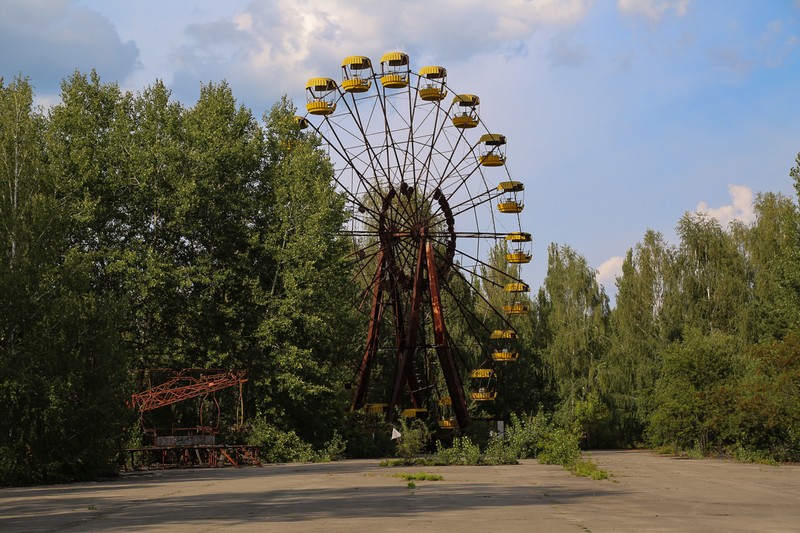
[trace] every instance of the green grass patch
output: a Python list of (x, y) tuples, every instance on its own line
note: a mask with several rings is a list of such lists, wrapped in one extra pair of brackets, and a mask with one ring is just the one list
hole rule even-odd
[(422, 472), (417, 473), (404, 473), (396, 474), (391, 477), (394, 477), (404, 479), (410, 482), (417, 481), (438, 481), (443, 480), (443, 477), (439, 475)]
[(570, 465), (565, 467), (575, 475), (581, 477), (590, 477), (595, 480), (604, 480), (609, 478), (608, 472), (600, 469), (591, 461), (582, 459), (579, 459)]

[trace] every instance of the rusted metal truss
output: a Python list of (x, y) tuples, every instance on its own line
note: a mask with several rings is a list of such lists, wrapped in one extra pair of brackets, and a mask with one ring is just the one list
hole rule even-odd
[(248, 381), (245, 370), (216, 371), (216, 373), (195, 375), (191, 372), (185, 370), (175, 373), (165, 382), (141, 392), (133, 394), (131, 398), (131, 405), (142, 413), (194, 398), (210, 394), (220, 390), (239, 385)]

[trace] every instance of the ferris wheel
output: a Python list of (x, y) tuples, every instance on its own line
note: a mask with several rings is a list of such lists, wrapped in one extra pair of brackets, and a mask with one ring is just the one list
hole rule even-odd
[[(386, 413), (389, 422), (398, 408), (408, 417), (438, 411), (439, 426), (445, 429), (466, 428), (470, 423), (470, 405), (496, 400), (495, 365), (517, 361), (515, 318), (529, 312), (528, 287), (520, 278), (520, 266), (531, 261), (531, 235), (521, 230), (520, 215), (524, 207), (524, 184), (511, 178), (506, 166), (506, 136), (487, 129), (480, 115), (480, 97), (452, 90), (444, 66), (425, 66), (413, 72), (405, 52), (385, 53), (376, 67), (367, 56), (348, 56), (342, 61), (339, 81), (326, 77), (311, 78), (306, 85), (306, 115), (294, 117), (299, 126), (317, 132), (333, 164), (335, 185), (346, 198), (349, 220), (344, 230), (352, 242), (353, 275), (362, 292), (358, 305), (365, 315), (365, 342), (354, 367), (352, 409)], [(474, 338), (471, 359), (447, 331), (456, 322)], [(500, 294), (500, 302), (486, 295), (488, 289)], [(475, 302), (489, 316), (477, 316)], [(491, 252), (503, 264), (487, 259)]]

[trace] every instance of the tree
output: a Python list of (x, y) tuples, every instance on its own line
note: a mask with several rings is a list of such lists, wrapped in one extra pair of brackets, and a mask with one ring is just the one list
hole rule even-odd
[(265, 205), (260, 206), (269, 223), (258, 238), (267, 283), (258, 289), (257, 301), (265, 307), (256, 332), (263, 357), (259, 364), (257, 409), (259, 414), (283, 427), (295, 428), (300, 436), (314, 443), (322, 442), (341, 418), (341, 410), (346, 403), (343, 384), (351, 378), (351, 364), (356, 358), (353, 344), (355, 324), (352, 303), (356, 297), (347, 260), (348, 244), (341, 232), (345, 218), (343, 197), (332, 186), (332, 168), (315, 135), (303, 133), (293, 119), (295, 109), (285, 97), (266, 116), (266, 180), (271, 186)]
[[(87, 221), (95, 221), (99, 207), (78, 187), (78, 171), (65, 173), (54, 158), (66, 141), (80, 142), (81, 133), (74, 129), (59, 130), (53, 117), (49, 121), (32, 106), (32, 91), (26, 80), (17, 80), (7, 87), (0, 86), (0, 141), (2, 145), (3, 219), (2, 293), (0, 331), (0, 401), (8, 408), (0, 423), (0, 483), (12, 483), (89, 478), (114, 468), (126, 419), (124, 409), (126, 369), (124, 353), (118, 341), (116, 295), (104, 284), (102, 266), (92, 247)], [(82, 95), (85, 106), (98, 104), (98, 94), (89, 90)], [(103, 128), (93, 129), (91, 124), (85, 125), (96, 138), (103, 139)], [(64, 99), (70, 98), (71, 83), (63, 84)], [(92, 157), (77, 159), (84, 163)]]
[(746, 256), (751, 278), (752, 303), (749, 307), (750, 340), (755, 341), (781, 338), (788, 332), (800, 328), (800, 212), (792, 200), (778, 193), (764, 193), (757, 196), (754, 208), (756, 220), (750, 227), (737, 227), (737, 232)]
[(648, 230), (641, 242), (628, 252), (622, 267), (622, 276), (617, 279), (618, 290), (615, 308), (611, 315), (612, 340), (606, 360), (608, 397), (611, 404), (616, 432), (622, 442), (630, 444), (639, 439), (653, 408), (653, 396), (655, 384), (660, 370), (659, 352), (664, 338), (670, 336), (669, 330), (674, 326), (665, 322), (663, 311), (666, 297), (672, 290), (675, 250), (665, 243), (661, 234)]
[(593, 434), (602, 430), (602, 424), (609, 414), (602, 395), (605, 366), (604, 358), (608, 345), (608, 331), (609, 309), (608, 299), (596, 278), (595, 271), (589, 267), (585, 259), (567, 246), (551, 244), (548, 250), (548, 269), (544, 284), (548, 306), (547, 323), (550, 333), (550, 341), (544, 352), (544, 361), (552, 373), (560, 397), (559, 416), (563, 423), (575, 426), (586, 434)]

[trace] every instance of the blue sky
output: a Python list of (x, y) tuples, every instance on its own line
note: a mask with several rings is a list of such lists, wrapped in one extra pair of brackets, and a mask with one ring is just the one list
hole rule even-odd
[(762, 190), (794, 194), (788, 171), (800, 149), (800, 0), (491, 0), (384, 0), (185, 0), (3, 0), (0, 34), (0, 75), (8, 79), (20, 73), (30, 77), (42, 105), (57, 102), (59, 81), (75, 70), (97, 69), (102, 78), (136, 92), (160, 78), (172, 88), (175, 99), (191, 106), (202, 82), (228, 80), (238, 99), (260, 116), (284, 93), (302, 106), (306, 78), (319, 75), (337, 78), (342, 57), (358, 53), (377, 59), (385, 51), (401, 49), (411, 55), (412, 67), (438, 63), (448, 68), (448, 82), (460, 91), (479, 94), (483, 121), (508, 137), (508, 166), (512, 176), (527, 183), (523, 228), (534, 235), (534, 260), (524, 275), (533, 286), (541, 284), (546, 268), (546, 246), (551, 242), (570, 245), (588, 259), (611, 294), (622, 256), (652, 227), (675, 243), (674, 224), (684, 212), (700, 209), (726, 223), (734, 217), (750, 222), (752, 195)]

